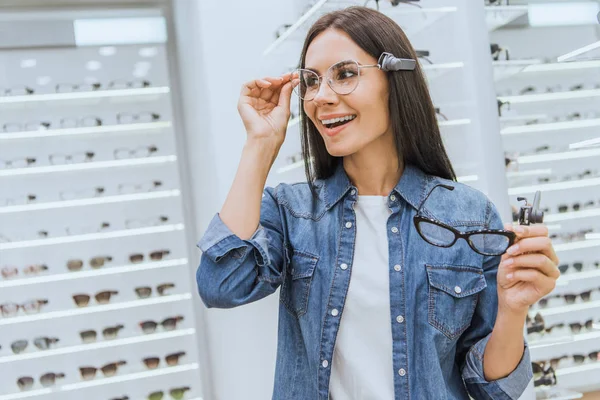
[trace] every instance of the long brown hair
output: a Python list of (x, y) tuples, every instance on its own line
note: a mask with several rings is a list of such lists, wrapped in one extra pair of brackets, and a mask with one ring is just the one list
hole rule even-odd
[[(407, 164), (416, 166), (428, 174), (456, 181), (456, 176), (443, 144), (438, 125), (435, 111), (422, 70), (417, 62), (415, 71), (387, 72), (389, 84), (389, 106), (391, 123), (400, 165)], [(311, 43), (319, 34), (328, 29), (337, 29), (344, 32), (362, 49), (376, 59), (384, 52), (389, 52), (400, 58), (418, 59), (416, 53), (402, 29), (391, 19), (378, 11), (364, 7), (350, 7), (326, 14), (314, 23), (307, 34), (301, 54), (300, 68), (304, 68), (307, 49)], [(305, 169), (307, 179), (312, 189), (315, 194), (314, 179), (325, 179), (332, 175), (342, 158), (332, 156), (328, 153), (324, 142), (316, 127), (305, 113), (301, 100), (299, 114), (301, 118), (300, 127), (303, 159), (315, 158), (311, 166), (307, 163)]]

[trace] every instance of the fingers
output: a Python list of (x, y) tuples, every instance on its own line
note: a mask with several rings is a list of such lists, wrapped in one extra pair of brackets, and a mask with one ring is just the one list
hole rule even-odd
[(507, 258), (502, 261), (501, 266), (502, 270), (510, 271), (518, 269), (527, 269), (536, 270), (552, 279), (556, 279), (561, 275), (555, 263), (542, 253), (534, 253), (532, 254), (524, 254), (517, 256)]
[(550, 238), (546, 236), (540, 236), (536, 237), (528, 237), (520, 240), (507, 249), (507, 256), (513, 256), (530, 253), (541, 253), (549, 259), (556, 265), (558, 266), (559, 260), (555, 252)]
[(555, 289), (555, 280), (534, 269), (524, 268), (517, 269), (506, 275), (505, 278), (508, 286), (512, 286), (519, 282), (528, 282), (534, 285), (538, 289), (541, 298)]
[(505, 229), (514, 232), (519, 240), (524, 238), (531, 237), (544, 236), (548, 236), (548, 229), (546, 225), (542, 224), (536, 224), (527, 226), (521, 225), (514, 226), (511, 224), (505, 224)]

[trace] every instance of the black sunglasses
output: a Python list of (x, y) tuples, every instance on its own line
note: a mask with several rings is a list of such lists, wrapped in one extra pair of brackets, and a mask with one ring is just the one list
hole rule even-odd
[(504, 230), (496, 230), (486, 229), (467, 232), (462, 232), (437, 220), (426, 217), (420, 214), (423, 206), (435, 188), (439, 186), (452, 191), (455, 187), (439, 184), (432, 188), (421, 204), (413, 220), (418, 233), (428, 243), (438, 247), (448, 248), (453, 246), (460, 238), (464, 239), (475, 252), (485, 256), (498, 256), (504, 254), (509, 247), (514, 243), (516, 237), (515, 233)]

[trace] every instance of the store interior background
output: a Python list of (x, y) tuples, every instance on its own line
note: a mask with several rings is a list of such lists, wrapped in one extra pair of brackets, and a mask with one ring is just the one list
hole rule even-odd
[[(296, 59), (263, 54), (283, 24), (293, 24), (312, 2), (308, 0), (245, 0), (217, 1), (189, 0), (156, 1), (48, 0), (0, 0), (0, 60), (15, 49), (7, 49), (3, 38), (16, 15), (35, 14), (37, 18), (75, 12), (88, 17), (118, 18), (142, 9), (159, 10), (165, 17), (168, 40), (166, 44), (170, 110), (173, 127), (163, 134), (170, 135), (178, 161), (174, 167), (181, 196), (168, 205), (174, 207), (186, 229), (165, 241), (180, 239), (181, 254), (187, 254), (187, 268), (165, 271), (117, 275), (132, 290), (146, 278), (161, 282), (167, 277), (177, 280), (191, 296), (178, 303), (141, 307), (151, 320), (162, 317), (151, 308), (160, 307), (165, 316), (186, 312), (185, 329), (196, 331), (184, 340), (176, 337), (160, 341), (122, 345), (90, 351), (83, 349), (36, 358), (37, 349), (32, 344), (21, 354), (13, 354), (10, 341), (1, 339), (18, 330), (27, 339), (46, 335), (45, 328), (61, 329), (82, 319), (91, 320), (105, 313), (14, 323), (9, 319), (30, 317), (0, 317), (0, 400), (26, 398), (28, 392), (44, 399), (111, 399), (128, 394), (131, 399), (146, 398), (141, 389), (166, 391), (176, 385), (193, 387), (184, 399), (250, 400), (271, 398), (277, 335), (278, 296), (274, 295), (253, 304), (229, 310), (205, 309), (195, 291), (195, 271), (200, 255), (195, 244), (228, 193), (246, 137), (236, 107), (242, 83), (257, 77), (282, 74)], [(423, 7), (455, 9), (423, 30), (413, 42), (416, 48), (430, 48), (433, 64), (454, 63), (431, 84), (432, 94), (451, 123), (446, 123), (448, 145), (459, 175), (484, 192), (498, 205), (507, 221), (511, 219), (510, 206), (518, 204), (508, 188), (539, 184), (538, 179), (598, 170), (598, 148), (588, 147), (584, 156), (572, 158), (534, 158), (560, 152), (571, 142), (597, 138), (597, 128), (564, 128), (543, 132), (500, 134), (502, 129), (518, 131), (536, 118), (500, 122), (496, 95), (512, 104), (501, 107), (504, 117), (545, 114), (571, 114), (581, 109), (586, 119), (597, 120), (598, 95), (563, 101), (559, 99), (520, 104), (514, 98), (524, 87), (545, 85), (562, 92), (555, 81), (560, 80), (566, 91), (581, 81), (586, 86), (571, 93), (599, 90), (594, 85), (600, 82), (600, 64), (566, 72), (522, 72), (526, 66), (502, 65), (503, 51), (494, 67), (490, 56), (490, 41), (509, 49), (511, 60), (556, 57), (600, 40), (599, 24), (585, 19), (566, 26), (501, 28), (488, 32), (490, 9), (484, 9), (483, 0), (421, 0)], [(571, 190), (545, 188), (543, 205), (553, 209), (564, 203), (594, 199), (596, 203), (587, 219), (576, 215), (560, 223), (566, 234), (585, 229), (600, 230), (600, 182)], [(581, 292), (595, 287), (591, 302), (580, 301), (548, 317), (547, 324), (568, 323), (593, 319), (600, 324), (600, 269), (584, 271), (586, 279), (574, 279), (572, 286), (557, 287), (557, 293)], [(166, 343), (181, 345), (187, 353), (181, 372), (158, 375), (143, 375), (150, 370), (131, 365), (136, 357), (141, 359), (160, 342), (166, 353), (172, 350)], [(570, 341), (551, 339), (540, 350), (539, 360), (600, 350), (600, 329), (568, 335)], [(587, 361), (563, 379), (557, 372), (558, 385), (586, 392), (585, 399), (599, 398), (600, 363)], [(126, 374), (104, 379), (99, 372), (93, 381), (80, 381), (78, 367), (84, 364), (102, 366), (111, 351), (117, 361), (121, 355), (132, 355)], [(0, 160), (11, 158), (15, 150), (46, 143), (68, 149), (74, 141), (88, 141), (86, 134), (38, 139), (0, 140)], [(0, 234), (41, 221), (54, 221), (53, 210), (0, 211)], [(71, 289), (58, 283), (15, 286), (19, 278), (0, 279), (0, 303), (26, 301), (10, 297), (15, 294)], [(561, 259), (573, 264), (581, 255), (587, 264), (600, 260), (600, 239), (583, 239), (591, 246), (576, 250), (565, 249)], [(27, 258), (28, 249), (0, 242), (0, 266), (33, 262)], [(68, 367), (67, 378), (45, 393), (37, 380), (49, 364), (54, 372)], [(73, 292), (95, 293), (106, 288), (92, 278), (72, 279)], [(19, 176), (3, 175), (0, 168), (0, 199), (16, 194)], [(102, 204), (57, 211), (74, 221), (109, 206)], [(34, 389), (21, 392), (10, 374), (31, 375), (36, 381)], [(24, 109), (0, 102), (0, 127)], [(275, 168), (285, 168), (296, 151), (290, 138)], [(511, 155), (520, 151), (527, 162), (505, 168), (504, 151)], [(598, 3), (597, 1), (510, 1), (511, 6), (524, 7), (528, 3)], [(0, 88), (17, 84), (0, 62)], [(301, 168), (283, 178), (274, 172), (269, 184), (301, 178)], [(113, 311), (137, 323), (136, 308)], [(65, 180), (85, 181), (85, 170), (66, 174)], [(139, 168), (139, 180), (151, 179), (143, 168)], [(62, 244), (59, 252), (68, 252), (76, 244)], [(523, 398), (536, 399), (532, 386)], [(119, 133), (109, 133), (106, 140), (119, 140)], [(59, 344), (48, 353), (78, 343)], [(570, 243), (559, 236), (555, 244), (566, 246)], [(510, 77), (500, 80), (493, 78), (504, 72)], [(94, 111), (93, 105), (83, 108), (88, 115)], [(62, 384), (71, 385), (69, 392), (60, 390)], [(90, 143), (98, 139), (99, 134), (90, 134)], [(535, 149), (550, 143), (551, 150)], [(117, 247), (118, 238), (106, 241)], [(54, 292), (47, 295), (52, 303)], [(573, 122), (564, 118), (556, 122)], [(36, 119), (33, 107), (31, 119)]]

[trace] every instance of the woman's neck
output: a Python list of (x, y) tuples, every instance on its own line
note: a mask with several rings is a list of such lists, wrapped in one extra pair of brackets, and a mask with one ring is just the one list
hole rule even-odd
[(357, 187), (359, 195), (366, 195), (387, 196), (397, 184), (403, 172), (403, 165), (399, 163), (398, 157), (395, 146), (391, 146), (380, 141), (380, 143), (375, 142), (356, 153), (349, 156), (344, 157), (343, 162), (344, 168), (350, 180)]

